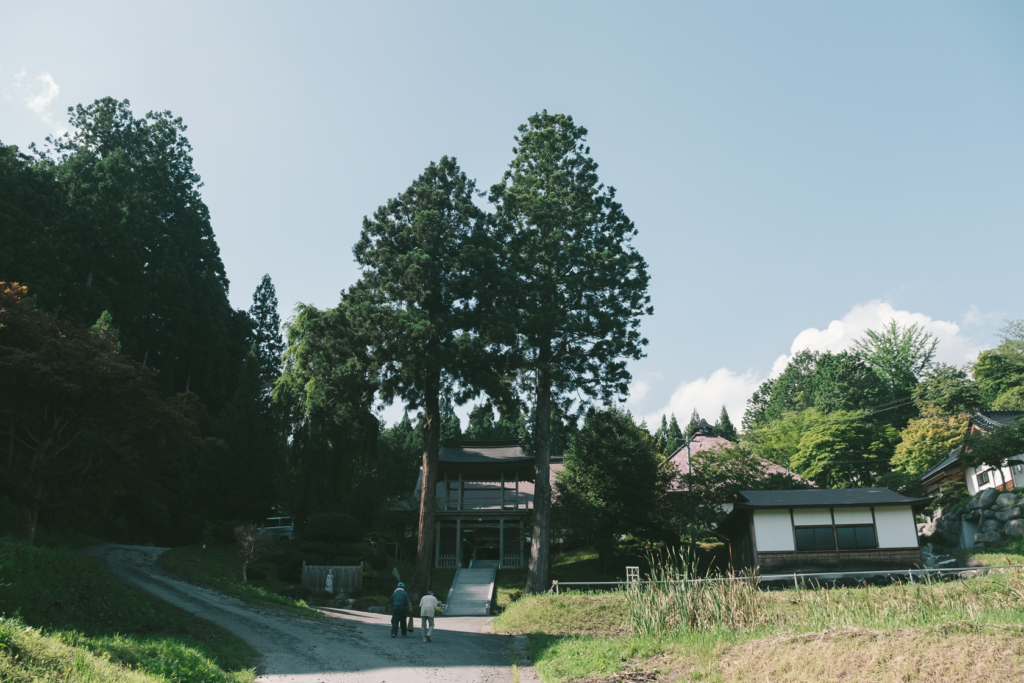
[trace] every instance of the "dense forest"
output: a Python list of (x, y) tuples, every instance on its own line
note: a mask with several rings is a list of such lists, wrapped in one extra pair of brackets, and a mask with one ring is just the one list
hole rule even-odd
[[(1002, 330), (1001, 343), (964, 368), (935, 363), (936, 340), (920, 328), (896, 325), (869, 332), (849, 352), (798, 352), (780, 375), (763, 383), (749, 401), (740, 433), (723, 406), (713, 429), (735, 447), (707, 454), (686, 487), (697, 494), (688, 504), (667, 503), (672, 476), (664, 461), (701, 424), (696, 409), (685, 428), (672, 415), (652, 431), (612, 405), (628, 392), (628, 361), (644, 356), (639, 321), (651, 312), (646, 263), (630, 243), (637, 230), (598, 173), (582, 128), (569, 117), (541, 112), (519, 128), (509, 169), (488, 191), (489, 212), (473, 200), (482, 194), (451, 157), (442, 157), (365, 219), (353, 253), (363, 273), (331, 309), (301, 303), (283, 324), (270, 275), (256, 287), (249, 310), (235, 310), (183, 122), (167, 111), (135, 116), (128, 102), (108, 98), (69, 110), (72, 133), (26, 150), (0, 144), (0, 528), (33, 537), (39, 525), (80, 527), (112, 540), (177, 544), (195, 541), (217, 524), (285, 511), (300, 521), (320, 512), (348, 513), (361, 527), (363, 536), (408, 543), (428, 575), (438, 445), (444, 439), (520, 439), (538, 463), (529, 587), (543, 590), (551, 523), (573, 528), (580, 539), (611, 551), (617, 539), (669, 544), (710, 532), (714, 521), (706, 516), (735, 486), (798, 484), (766, 480), (757, 457), (779, 464), (824, 487), (884, 485), (908, 493), (919, 492), (919, 475), (964, 440), (968, 416), (977, 409), (1024, 410), (1024, 322), (1011, 322)], [(554, 511), (547, 478), (550, 457), (566, 454)], [(378, 407), (397, 399), (408, 411), (395, 425), (381, 423)], [(408, 501), (421, 466), (428, 485), (421, 501)], [(464, 426), (453, 409), (472, 400), (474, 405)]]

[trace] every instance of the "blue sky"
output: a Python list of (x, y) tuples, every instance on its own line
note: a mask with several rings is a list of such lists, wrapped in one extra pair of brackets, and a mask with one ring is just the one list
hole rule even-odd
[(589, 129), (592, 153), (640, 232), (635, 244), (650, 264), (655, 315), (643, 322), (649, 357), (632, 365), (635, 383), (629, 406), (640, 417), (672, 409), (682, 420), (695, 405), (709, 418), (725, 403), (738, 424), (749, 391), (798, 347), (842, 349), (867, 328), (892, 318), (923, 323), (941, 337), (941, 357), (960, 364), (988, 345), (1004, 319), (1023, 317), (1020, 274), (1024, 186), (1024, 4), (1009, 2), (563, 3), (38, 3), (6, 3), (0, 11), (0, 141), (24, 146), (66, 126), (66, 107), (108, 95), (131, 100), (135, 112), (169, 109), (186, 120), (236, 307), (247, 307), (262, 274), (271, 273), (286, 317), (298, 300), (328, 307), (359, 276), (351, 252), (363, 216), (406, 187), (430, 161), (448, 153), (485, 189), (498, 180), (510, 160), (515, 128), (538, 109), (568, 113)]

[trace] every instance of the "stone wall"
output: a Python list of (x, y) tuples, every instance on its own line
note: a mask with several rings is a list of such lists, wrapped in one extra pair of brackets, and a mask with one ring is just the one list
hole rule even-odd
[(934, 522), (924, 525), (920, 532), (945, 545), (954, 548), (958, 546), (964, 520), (975, 523), (978, 530), (974, 537), (974, 548), (999, 548), (1011, 541), (1024, 536), (1024, 501), (1014, 493), (991, 489), (985, 489), (974, 496), (963, 506), (954, 512), (938, 517)]

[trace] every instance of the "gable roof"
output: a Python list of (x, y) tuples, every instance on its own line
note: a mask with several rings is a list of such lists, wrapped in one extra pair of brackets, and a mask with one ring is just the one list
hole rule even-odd
[[(671, 463), (679, 473), (685, 475), (690, 472), (690, 460), (693, 454), (705, 450), (709, 450), (717, 448), (730, 448), (736, 446), (733, 442), (712, 433), (702, 433), (699, 428), (690, 440), (688, 449), (685, 442), (668, 457), (667, 462)], [(786, 469), (759, 456), (753, 455), (761, 464), (765, 474), (777, 474), (788, 475), (796, 481), (809, 485), (814, 485), (799, 475)], [(673, 482), (673, 491), (684, 491), (687, 489)]]
[(932, 498), (909, 498), (886, 488), (855, 488), (853, 489), (815, 489), (795, 490), (743, 491), (737, 495), (735, 507), (739, 509), (805, 508), (814, 507), (852, 507), (909, 505), (917, 507), (927, 504)]

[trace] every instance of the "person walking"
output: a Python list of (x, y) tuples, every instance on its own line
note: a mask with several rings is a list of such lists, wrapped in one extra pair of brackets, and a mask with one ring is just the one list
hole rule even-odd
[(421, 629), (423, 637), (423, 642), (432, 642), (430, 636), (434, 627), (434, 621), (436, 609), (439, 603), (432, 591), (428, 590), (419, 603), (421, 620)]
[(407, 632), (406, 619), (411, 601), (409, 596), (405, 589), (404, 583), (399, 582), (396, 589), (391, 595), (388, 600), (388, 605), (392, 608), (391, 631), (391, 637), (396, 638), (400, 626), (403, 638), (407, 636)]

